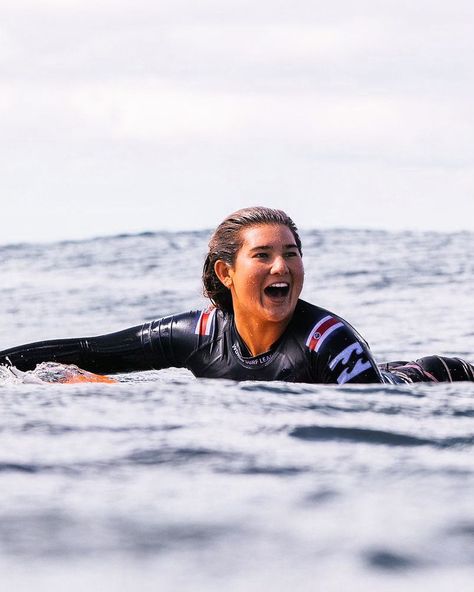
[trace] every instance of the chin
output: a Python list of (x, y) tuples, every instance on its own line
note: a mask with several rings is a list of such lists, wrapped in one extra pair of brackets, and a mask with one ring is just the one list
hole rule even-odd
[(272, 322), (279, 323), (289, 321), (293, 315), (295, 307), (286, 306), (279, 310), (267, 310), (265, 315), (268, 322)]

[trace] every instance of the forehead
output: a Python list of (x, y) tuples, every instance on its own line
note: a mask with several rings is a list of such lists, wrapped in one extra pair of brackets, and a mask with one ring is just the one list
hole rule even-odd
[(292, 231), (285, 225), (279, 224), (261, 224), (247, 227), (241, 230), (242, 248), (250, 249), (259, 246), (279, 246), (296, 245)]

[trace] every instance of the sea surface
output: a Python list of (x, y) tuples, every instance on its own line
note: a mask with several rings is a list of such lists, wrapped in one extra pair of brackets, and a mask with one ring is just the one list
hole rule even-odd
[[(0, 583), (2, 591), (188, 591), (193, 592), (328, 591), (471, 590), (474, 582), (474, 383), (337, 386), (197, 379), (182, 369), (119, 375), (119, 384), (46, 384), (31, 374), (0, 371)], [(474, 362), (474, 233), (381, 232), (337, 229), (302, 232), (306, 278), (303, 298), (344, 316), (369, 342), (377, 361), (412, 359), (434, 353), (464, 357)], [(199, 281), (209, 232), (131, 234), (70, 243), (0, 245), (0, 349), (41, 339), (103, 334), (205, 304)]]

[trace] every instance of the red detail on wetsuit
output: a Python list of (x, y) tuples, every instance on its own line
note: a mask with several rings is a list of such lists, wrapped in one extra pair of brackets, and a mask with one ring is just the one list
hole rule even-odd
[(210, 334), (211, 324), (216, 311), (215, 307), (214, 309), (206, 310), (202, 312), (200, 316), (196, 327), (195, 334), (202, 335), (202, 336)]
[(342, 326), (341, 320), (334, 318), (333, 316), (317, 324), (313, 329), (311, 336), (307, 343), (308, 348), (312, 351), (314, 351), (318, 348), (318, 344), (324, 340), (329, 330), (338, 324)]

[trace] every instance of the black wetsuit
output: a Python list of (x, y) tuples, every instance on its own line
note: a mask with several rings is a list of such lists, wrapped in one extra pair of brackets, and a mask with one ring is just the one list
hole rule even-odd
[(364, 339), (342, 318), (324, 309), (299, 300), (293, 316), (285, 332), (269, 351), (252, 357), (235, 328), (233, 316), (213, 308), (203, 311), (193, 311), (167, 317), (111, 334), (93, 337), (39, 342), (14, 348), (0, 352), (0, 364), (12, 364), (21, 370), (31, 370), (40, 362), (50, 361), (76, 365), (86, 370), (105, 374), (177, 367), (188, 368), (195, 376), (239, 380), (276, 380), (311, 383), (389, 383), (433, 381), (474, 380), (474, 371), (471, 365), (459, 359), (433, 356), (410, 363), (400, 362), (377, 365)]

